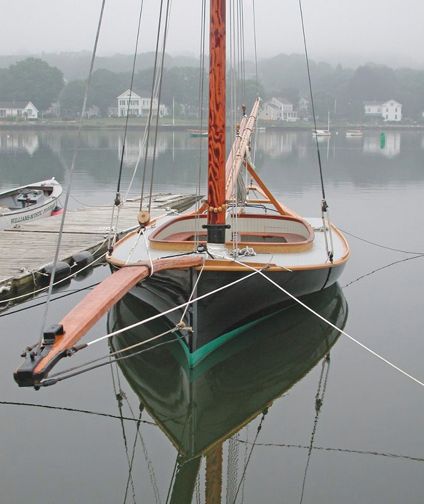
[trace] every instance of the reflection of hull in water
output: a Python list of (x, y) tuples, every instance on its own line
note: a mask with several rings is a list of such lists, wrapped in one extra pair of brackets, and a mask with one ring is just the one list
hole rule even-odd
[[(216, 443), (229, 437), (303, 377), (329, 350), (340, 334), (298, 305), (290, 305), (233, 331), (226, 343), (211, 353), (194, 369), (188, 366), (183, 346), (176, 342), (156, 348), (120, 362), (123, 373), (143, 404), (181, 453), (188, 458), (199, 456)], [(324, 291), (303, 298), (307, 304), (339, 327), (343, 328), (347, 315), (347, 305), (340, 288), (336, 284)], [(109, 313), (109, 330), (119, 329), (140, 319), (140, 313), (147, 316), (155, 313), (151, 306), (144, 304), (130, 294)], [(146, 326), (142, 326), (115, 337), (112, 343), (113, 348), (118, 350), (162, 332), (174, 325), (163, 317)]]
[[(183, 335), (186, 343), (187, 359), (191, 366), (195, 366), (210, 352), (227, 340), (224, 334), (263, 315), (264, 310), (268, 313), (285, 303), (293, 303), (289, 296), (271, 285), (266, 279), (259, 275), (255, 275), (233, 286), (194, 303), (186, 313), (184, 322), (193, 331)], [(192, 293), (199, 272), (193, 269), (159, 272), (134, 288), (131, 293), (142, 302), (146, 302), (157, 310), (163, 312), (185, 303)], [(335, 283), (344, 268), (344, 263), (329, 269), (321, 269), (292, 272), (286, 271), (269, 273), (270, 278), (297, 298), (311, 292), (318, 292)], [(194, 293), (194, 299), (247, 276), (245, 272), (228, 272), (204, 271)], [(168, 315), (171, 321), (176, 324), (181, 320), (183, 308)]]

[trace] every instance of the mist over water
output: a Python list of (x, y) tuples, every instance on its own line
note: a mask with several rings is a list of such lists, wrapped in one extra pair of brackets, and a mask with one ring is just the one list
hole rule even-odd
[[(0, 478), (4, 502), (123, 502), (129, 470), (120, 418), (101, 417), (86, 413), (5, 404), (5, 401), (65, 407), (117, 415), (119, 411), (109, 366), (41, 390), (18, 389), (12, 378), (23, 348), (37, 339), (43, 306), (0, 317), (0, 330), (3, 340), (0, 409), (2, 471)], [(412, 504), (421, 502), (424, 489), (422, 470), (424, 451), (422, 428), (424, 405), (421, 388), (401, 376), (340, 335), (332, 348), (326, 388), (306, 477), (303, 502), (317, 504), (370, 502), (374, 503), (401, 502)], [(228, 368), (219, 359), (195, 378), (196, 385), (206, 384), (211, 392), (221, 390), (221, 401), (247, 392), (234, 388), (238, 374), (244, 372), (244, 386), (255, 375), (262, 389), (251, 389), (243, 404), (276, 386), (249, 462), (238, 502), (267, 503), (300, 501), (316, 412), (315, 399), (322, 372), (321, 354), (316, 350), (308, 371), (282, 396), (285, 367), (269, 365), (285, 341), (302, 342), (301, 348), (326, 330), (299, 312), (258, 326), (248, 334), (250, 345), (266, 337), (268, 346), (262, 350), (234, 349), (229, 354), (235, 359)], [(380, 130), (368, 130), (362, 138), (346, 138), (342, 131), (319, 143), (332, 221), (347, 232), (382, 245), (418, 252), (424, 250), (422, 200), (424, 181), (423, 160), (424, 132), (387, 131), (384, 148), (379, 141)], [(346, 325), (344, 330), (422, 380), (422, 356), (424, 351), (422, 302), (424, 265), (421, 258), (401, 262), (355, 282), (360, 276), (411, 256), (379, 248), (348, 236), (353, 254), (340, 280), (341, 295), (329, 304), (318, 299), (319, 308)], [(286, 205), (305, 216), (319, 215), (321, 195), (315, 148), (310, 132), (268, 131), (257, 133), (256, 165), (261, 176)], [(75, 132), (0, 131), (0, 189), (53, 176), (63, 182), (76, 140)], [(74, 181), (72, 205), (113, 203), (122, 135), (116, 131), (84, 131)], [(156, 502), (155, 484), (161, 501), (165, 502), (177, 453), (166, 428), (143, 422), (140, 427), (144, 445), (137, 440), (127, 502), (131, 502), (134, 484), (135, 502)], [(206, 140), (191, 138), (187, 132), (164, 133), (159, 140), (155, 191), (196, 192), (199, 146), (205, 151)], [(133, 378), (150, 386), (141, 420), (150, 422), (162, 411), (153, 400), (155, 392), (171, 391), (163, 405), (183, 405), (182, 399), (190, 386), (182, 369), (178, 379), (147, 382), (149, 376), (161, 369), (146, 357), (141, 375), (120, 374), (120, 386), (138, 419), (140, 398)], [(262, 410), (223, 446), (224, 468), (223, 498), (235, 495), (262, 417)], [(90, 340), (107, 333), (111, 325), (140, 316), (130, 301), (116, 312), (113, 319), (102, 319), (88, 336)], [(123, 188), (128, 184), (138, 151), (139, 134), (129, 133)], [(56, 322), (83, 296), (82, 292), (53, 302), (50, 309), (51, 322)], [(106, 343), (61, 363), (63, 369), (109, 353)], [(110, 274), (106, 267), (99, 267), (87, 278), (72, 282), (62, 293), (95, 283)], [(126, 441), (130, 458), (136, 434), (136, 421), (124, 421)], [(203, 460), (194, 501), (204, 496), (205, 464)], [(198, 415), (204, 411), (203, 394), (196, 404)], [(124, 399), (123, 415), (132, 418), (131, 410)], [(269, 364), (265, 369), (255, 364), (262, 358)], [(169, 421), (180, 419), (172, 408)], [(286, 349), (277, 360), (283, 363)], [(293, 324), (282, 329), (288, 318)], [(291, 371), (298, 369), (291, 360)]]

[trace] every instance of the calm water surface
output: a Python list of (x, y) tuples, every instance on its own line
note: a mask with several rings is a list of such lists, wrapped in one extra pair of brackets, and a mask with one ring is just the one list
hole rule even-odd
[[(0, 397), (1, 501), (7, 503), (140, 503), (191, 502), (186, 496), (193, 491), (193, 502), (206, 502), (205, 487), (211, 493), (219, 489), (219, 469), (212, 457), (222, 458), (222, 503), (401, 503), (416, 504), (424, 502), (423, 388), (405, 378), (349, 340), (324, 326), (298, 308), (286, 310), (243, 331), (244, 339), (206, 363), (195, 375), (187, 372), (173, 343), (114, 367), (106, 366), (39, 391), (18, 388), (11, 377), (23, 348), (39, 336), (43, 306), (20, 312), (15, 310), (45, 299), (40, 297), (0, 314), (2, 375)], [(366, 133), (363, 139), (346, 139), (342, 133), (320, 143), (327, 194), (332, 220), (346, 231), (370, 241), (411, 252), (423, 253), (424, 132), (387, 132), (385, 148), (380, 148), (379, 131)], [(424, 258), (376, 247), (350, 236), (352, 256), (340, 281), (340, 289), (328, 298), (316, 295), (309, 303), (362, 342), (423, 381)], [(318, 214), (321, 196), (314, 144), (308, 132), (264, 132), (257, 135), (256, 164), (260, 175), (286, 204), (305, 216)], [(77, 134), (66, 132), (22, 132), (0, 131), (0, 189), (53, 176), (65, 182), (65, 167), (72, 157)], [(76, 167), (71, 203), (74, 208), (113, 201), (122, 138), (119, 132), (85, 131)], [(192, 139), (185, 133), (164, 133), (158, 144), (155, 190), (195, 192), (201, 139)], [(110, 274), (102, 267), (54, 294), (75, 293), (50, 304), (49, 320), (56, 323), (83, 295), (73, 291), (95, 283)], [(89, 340), (137, 319), (139, 307), (128, 299), (93, 328)], [(62, 363), (62, 369), (108, 354), (111, 350), (105, 342)], [(138, 153), (139, 137), (131, 131), (125, 161), (124, 185), (126, 189)], [(160, 324), (128, 335), (129, 340), (113, 341), (115, 347), (162, 329)], [(220, 438), (221, 442), (210, 453), (207, 472), (205, 458), (198, 460), (198, 453)], [(332, 344), (330, 365), (322, 358)], [(317, 416), (316, 395), (323, 402)], [(140, 182), (137, 177), (132, 193), (137, 193)], [(409, 258), (384, 269), (378, 268)], [(116, 393), (122, 396), (121, 408)]]

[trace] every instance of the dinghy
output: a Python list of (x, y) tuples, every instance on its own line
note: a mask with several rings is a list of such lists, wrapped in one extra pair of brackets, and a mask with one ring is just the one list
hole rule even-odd
[(16, 188), (0, 193), (0, 229), (11, 228), (31, 221), (43, 217), (50, 216), (57, 208), (59, 204), (59, 199), (62, 193), (62, 186), (53, 178), (51, 179), (38, 182)]

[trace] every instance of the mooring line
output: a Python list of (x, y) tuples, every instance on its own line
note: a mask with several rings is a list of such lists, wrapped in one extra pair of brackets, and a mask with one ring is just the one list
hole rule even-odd
[[(369, 455), (406, 460), (416, 462), (424, 462), (424, 458), (387, 452), (381, 452), (370, 450), (362, 450), (317, 446), (313, 446), (313, 451), (336, 452), (350, 454)], [(305, 450), (309, 450), (309, 445), (282, 443), (256, 443), (256, 446), (261, 447), (293, 448)], [(243, 444), (251, 445), (253, 443), (241, 439), (237, 439), (237, 442)]]
[[(54, 302), (54, 301), (62, 299), (86, 290), (91, 289), (98, 285), (101, 282), (96, 282), (96, 283), (77, 289), (70, 290), (63, 294), (50, 299), (50, 302)], [(41, 301), (36, 303), (16, 309), (12, 311), (8, 311), (0, 314), (0, 318), (8, 316), (37, 307), (43, 305), (46, 301)]]
[(342, 334), (368, 352), (394, 369), (419, 385), (424, 387), (424, 383), (388, 360), (350, 335), (345, 331), (338, 327), (311, 308), (285, 289), (263, 273), (262, 271), (234, 259), (234, 262), (243, 266), (250, 270), (255, 271), (272, 284), (296, 302), (302, 306), (321, 320)]
[(424, 257), (424, 255), (419, 254), (421, 255), (416, 255), (398, 260), (385, 265), (370, 271), (362, 275), (351, 281), (350, 281), (342, 287), (344, 289), (359, 281), (376, 273), (383, 270), (395, 265), (398, 264), (416, 259)]
[(354, 238), (358, 240), (377, 247), (396, 252), (408, 254), (420, 256), (420, 255), (424, 255), (424, 252), (410, 251), (396, 248), (380, 244), (367, 239), (363, 238), (345, 230), (339, 227), (339, 230), (345, 234)]
[[(116, 420), (120, 420), (122, 418), (120, 416), (112, 414), (99, 412), (88, 410), (73, 408), (33, 403), (10, 401), (0, 401), (0, 405), (13, 406), (18, 406), (39, 408), (43, 409), (77, 413), (103, 417), (112, 419)], [(157, 426), (156, 423), (145, 420), (143, 420), (142, 423), (153, 426)], [(135, 422), (136, 419), (129, 417), (122, 417), (123, 420)]]

